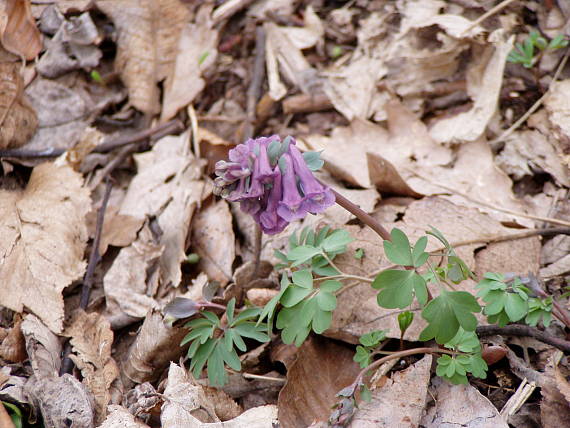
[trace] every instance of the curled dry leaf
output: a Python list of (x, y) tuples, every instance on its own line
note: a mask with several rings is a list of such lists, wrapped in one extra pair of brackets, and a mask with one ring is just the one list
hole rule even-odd
[(10, 362), (15, 362), (20, 363), (28, 358), (26, 353), (25, 344), (25, 340), (21, 328), (21, 320), (18, 320), (14, 325), (0, 341), (0, 358)]
[(85, 386), (70, 374), (65, 374), (59, 377), (36, 379), (32, 377), (25, 386), (34, 403), (40, 409), (45, 427), (61, 427), (68, 426), (90, 428), (94, 426), (95, 413), (91, 395)]
[(140, 330), (135, 340), (124, 357), (121, 362), (121, 374), (124, 383), (127, 389), (135, 383), (140, 383), (157, 380), (170, 361), (176, 361), (182, 353), (182, 348), (178, 345), (187, 332), (185, 329), (169, 326), (158, 312), (152, 310), (146, 317)]
[(12, 191), (0, 190), (0, 235), (2, 239), (0, 245), (0, 252), (3, 262), (0, 266), (0, 276), (4, 282), (4, 286), (0, 288), (0, 300), (4, 306), (21, 313), (25, 307), (41, 318), (52, 331), (60, 332), (63, 326), (64, 308), (62, 292), (72, 281), (82, 277), (85, 268), (84, 255), (87, 238), (85, 216), (90, 206), (89, 191), (83, 187), (82, 178), (67, 165), (58, 165), (54, 163), (45, 163), (34, 168), (28, 183), (25, 189)]
[(13, 148), (21, 146), (27, 142), (35, 133), (38, 125), (38, 120), (34, 109), (25, 98), (23, 80), (20, 74), (21, 65), (17, 63), (0, 63), (0, 149)]
[(84, 384), (93, 396), (95, 404), (96, 423), (102, 422), (105, 418), (107, 406), (111, 400), (110, 389), (111, 385), (118, 375), (120, 370), (111, 356), (111, 349), (113, 341), (113, 333), (110, 328), (109, 322), (102, 316), (96, 313), (88, 314), (79, 309), (75, 314), (71, 324), (62, 334), (69, 337), (73, 352), (70, 357), (82, 374)]
[(57, 336), (50, 331), (36, 316), (29, 314), (25, 318), (21, 325), (26, 342), (26, 347), (32, 366), (33, 376), (29, 378), (24, 388), (34, 406), (41, 411), (45, 426), (65, 426), (71, 421), (71, 426), (86, 427), (93, 427), (94, 411), (90, 394), (80, 382), (68, 373), (59, 378), (59, 372), (61, 360), (61, 345)]
[(227, 201), (221, 200), (202, 208), (198, 213), (194, 219), (191, 243), (192, 248), (200, 255), (199, 269), (207, 274), (210, 280), (217, 280), (223, 285), (227, 284), (232, 277), (232, 266), (235, 256), (235, 238), (233, 230), (232, 218)]
[[(107, 251), (109, 245), (120, 247), (125, 247), (130, 245), (137, 238), (137, 234), (143, 225), (144, 219), (134, 217), (130, 215), (119, 214), (119, 208), (115, 206), (109, 206), (106, 210), (99, 248), (99, 254), (102, 255)], [(87, 221), (90, 235), (92, 238), (95, 234), (97, 211), (92, 211), (87, 215)]]
[(149, 114), (155, 114), (160, 111), (159, 102), (159, 93), (157, 83), (166, 78), (172, 71), (176, 57), (181, 30), (188, 21), (190, 16), (187, 8), (180, 0), (97, 0), (95, 5), (113, 20), (118, 32), (118, 50), (115, 65), (129, 91), (129, 99), (131, 104), (142, 112)]
[(425, 357), (405, 370), (393, 374), (390, 380), (380, 388), (373, 390), (371, 401), (360, 404), (349, 426), (353, 428), (368, 427), (388, 428), (395, 427), (415, 427), (420, 426), (420, 421), (422, 417), (428, 396), (428, 387), (431, 373), (432, 355), (426, 355)]
[(427, 428), (437, 428), (445, 426), (459, 426), (471, 428), (507, 428), (509, 426), (492, 403), (474, 387), (470, 385), (454, 385), (440, 378), (434, 378), (430, 392), (435, 401), (435, 405), (428, 409), (421, 421), (421, 425)]
[(26, 343), (26, 348), (32, 367), (35, 378), (46, 378), (58, 376), (60, 368), (61, 345), (56, 335), (51, 332), (35, 315), (28, 314), (22, 322), (21, 327)]
[(320, 336), (313, 336), (301, 346), (297, 358), (288, 371), (286, 384), (280, 392), (278, 402), (280, 423), (284, 428), (304, 426), (309, 426), (313, 421), (318, 420), (324, 421), (328, 420), (332, 405), (337, 401), (336, 394), (343, 388), (351, 384), (360, 370), (358, 365), (353, 360), (354, 352), (349, 348), (338, 344)]
[(2, 46), (9, 51), (28, 60), (33, 60), (40, 52), (42, 48), (42, 36), (36, 26), (35, 20), (32, 14), (30, 0), (5, 0), (5, 11), (7, 20), (5, 28), (0, 28), (0, 41)]

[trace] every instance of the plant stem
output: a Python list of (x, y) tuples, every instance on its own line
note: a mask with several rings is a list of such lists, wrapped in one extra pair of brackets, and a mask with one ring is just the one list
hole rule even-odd
[(383, 364), (391, 360), (395, 359), (399, 359), (404, 357), (413, 355), (418, 354), (433, 354), (431, 353), (443, 354), (456, 355), (458, 352), (444, 349), (424, 347), (420, 347), (403, 351), (399, 351), (375, 361), (365, 368), (360, 371), (355, 380), (350, 386), (355, 390), (358, 385), (362, 384), (362, 380), (368, 371), (373, 370), (377, 368)]
[(333, 189), (331, 189), (334, 194), (336, 199), (336, 203), (354, 215), (365, 224), (369, 226), (373, 230), (384, 240), (391, 241), (391, 237), (389, 232), (378, 222), (371, 216), (349, 200), (337, 192)]

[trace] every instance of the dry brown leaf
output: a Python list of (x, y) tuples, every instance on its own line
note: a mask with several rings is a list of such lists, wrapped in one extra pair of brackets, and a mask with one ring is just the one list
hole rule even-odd
[(414, 198), (421, 197), (422, 195), (410, 188), (398, 173), (392, 164), (377, 154), (373, 153), (367, 153), (367, 165), (371, 183), (382, 193), (405, 196), (416, 197)]
[(35, 133), (38, 125), (38, 119), (34, 109), (25, 98), (24, 93), (24, 86), (20, 71), (21, 65), (17, 63), (0, 63), (0, 149), (19, 147), (26, 143)]
[(460, 426), (470, 428), (508, 428), (509, 426), (491, 402), (474, 387), (470, 385), (453, 385), (446, 381), (440, 378), (434, 378), (430, 392), (435, 401), (435, 405), (428, 409), (421, 421), (421, 425), (427, 428), (437, 428), (449, 426)]
[(188, 132), (178, 136), (167, 136), (158, 141), (151, 151), (135, 155), (138, 173), (132, 180), (121, 206), (120, 213), (142, 219), (155, 217), (162, 234), (158, 243), (164, 246), (164, 251), (160, 259), (160, 283), (166, 285), (171, 284), (177, 288), (181, 278), (180, 264), (185, 258), (186, 240), (191, 220), (197, 205), (204, 198), (208, 196), (204, 182), (200, 180), (201, 176), (201, 162), (190, 153)]
[(372, 399), (368, 402), (361, 402), (349, 426), (354, 428), (367, 427), (389, 428), (396, 427), (418, 427), (428, 398), (428, 387), (431, 373), (432, 355), (426, 355), (425, 357), (405, 370), (400, 372), (394, 373), (389, 381), (381, 387), (372, 391)]
[(9, 51), (28, 60), (33, 60), (40, 52), (42, 48), (42, 36), (36, 26), (35, 20), (33, 17), (29, 0), (5, 0), (5, 10), (7, 21), (5, 28), (0, 28), (0, 41), (2, 46)]
[(0, 275), (4, 282), (4, 286), (0, 288), (0, 299), (3, 305), (19, 313), (26, 307), (41, 318), (53, 332), (60, 332), (63, 326), (64, 306), (61, 293), (72, 281), (81, 277), (85, 269), (84, 254), (88, 235), (84, 218), (90, 207), (89, 191), (82, 186), (82, 178), (68, 166), (55, 163), (45, 163), (34, 168), (25, 190), (12, 191), (4, 190), (0, 191), (0, 233), (2, 237)]
[(474, 47), (474, 54), (475, 61), (467, 70), (467, 92), (473, 100), (473, 105), (470, 110), (452, 117), (443, 119), (435, 123), (430, 130), (430, 134), (437, 142), (453, 142), (474, 141), (482, 135), (498, 106), (498, 101), (503, 79), (503, 73), (507, 57), (512, 49), (514, 36), (506, 37), (504, 30), (497, 30), (489, 36), (490, 45), (483, 48)]
[(178, 47), (181, 30), (188, 21), (190, 16), (187, 8), (180, 0), (96, 0), (96, 6), (112, 19), (118, 31), (116, 67), (129, 91), (129, 100), (132, 105), (143, 112), (149, 114), (160, 113), (158, 83), (167, 77), (172, 71)]
[(217, 56), (217, 47), (219, 36), (219, 29), (215, 29), (211, 17), (212, 4), (205, 4), (198, 11), (194, 22), (184, 25), (179, 38), (176, 52), (175, 63), (172, 71), (168, 76), (164, 84), (164, 93), (162, 106), (161, 121), (166, 121), (172, 118), (178, 110), (190, 104), (205, 87), (205, 80), (201, 78), (202, 73), (215, 63)]
[(142, 422), (133, 415), (125, 408), (121, 406), (117, 405), (109, 405), (108, 408), (108, 414), (106, 418), (102, 424), (97, 428), (149, 428), (149, 426)]
[(349, 348), (338, 344), (320, 336), (313, 336), (302, 345), (298, 353), (297, 358), (288, 371), (287, 376), (287, 382), (279, 394), (279, 423), (285, 428), (293, 427), (308, 426), (315, 420), (327, 421), (330, 414), (331, 407), (337, 400), (336, 394), (343, 388), (351, 384), (360, 370), (358, 364), (353, 361), (354, 352)]
[[(104, 222), (101, 234), (101, 239), (99, 247), (99, 255), (105, 254), (109, 245), (120, 247), (125, 247), (131, 244), (136, 238), (139, 231), (144, 223), (143, 219), (134, 217), (129, 215), (119, 214), (119, 208), (116, 206), (108, 206), (105, 212)], [(91, 211), (87, 217), (87, 224), (91, 238), (95, 234), (97, 211)]]
[(570, 122), (569, 118), (570, 112), (570, 79), (566, 79), (561, 81), (552, 83), (549, 89), (549, 91), (544, 101), (544, 105), (548, 113), (549, 113), (548, 118), (559, 137), (564, 136), (567, 138), (570, 137)]
[(20, 363), (27, 359), (28, 357), (26, 353), (25, 340), (21, 328), (21, 320), (19, 320), (14, 323), (13, 327), (8, 330), (5, 336), (0, 340), (0, 358), (10, 362)]
[(232, 217), (227, 202), (222, 200), (211, 204), (199, 211), (194, 220), (191, 244), (194, 249), (200, 256), (199, 269), (207, 274), (210, 280), (217, 280), (224, 286), (232, 277), (232, 266), (235, 256), (235, 238), (233, 230)]
[(41, 378), (58, 377), (61, 361), (61, 345), (56, 335), (51, 332), (35, 315), (28, 314), (23, 321), (21, 325), (22, 332), (25, 338), (27, 351), (35, 377)]
[(156, 271), (160, 257), (164, 251), (164, 246), (157, 243), (148, 225), (145, 225), (134, 242), (121, 250), (106, 273), (103, 280), (107, 306), (107, 311), (114, 317), (123, 312), (131, 317), (143, 318), (149, 310), (160, 307), (154, 298), (157, 287), (157, 276), (148, 273)]
[(81, 372), (83, 379), (83, 383), (91, 393), (95, 402), (96, 423), (100, 423), (105, 419), (107, 406), (111, 398), (109, 389), (112, 383), (118, 376), (119, 370), (117, 365), (111, 356), (111, 349), (113, 341), (113, 333), (110, 328), (109, 322), (102, 316), (96, 313), (88, 314), (79, 309), (75, 314), (70, 326), (63, 331), (64, 336), (69, 337), (73, 352), (70, 357)]
[(136, 383), (152, 382), (158, 379), (171, 361), (176, 361), (182, 353), (182, 349), (179, 345), (182, 339), (187, 333), (187, 329), (169, 326), (158, 312), (152, 310), (146, 317), (140, 330), (135, 340), (124, 357), (121, 362), (121, 375), (125, 386), (129, 387)]

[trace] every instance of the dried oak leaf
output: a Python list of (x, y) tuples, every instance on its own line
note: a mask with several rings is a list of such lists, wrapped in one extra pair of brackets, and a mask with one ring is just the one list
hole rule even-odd
[(44, 163), (35, 168), (25, 189), (21, 190), (0, 190), (0, 237), (0, 277), (4, 283), (0, 290), (0, 300), (4, 306), (21, 313), (25, 307), (42, 319), (52, 331), (59, 333), (63, 328), (64, 305), (61, 293), (64, 288), (83, 275), (85, 267), (83, 257), (88, 235), (84, 218), (90, 207), (89, 191), (84, 187), (81, 176), (67, 165), (56, 163)]
[(154, 114), (160, 112), (158, 84), (172, 72), (177, 54), (178, 42), (183, 26), (189, 21), (189, 12), (180, 0), (97, 0), (95, 5), (113, 20), (118, 32), (116, 67), (129, 91), (130, 104), (147, 114)]
[(21, 66), (17, 63), (0, 63), (0, 149), (18, 147), (26, 143), (35, 133), (38, 125), (38, 119), (35, 110), (24, 97), (24, 83), (19, 71)]
[(33, 17), (29, 0), (6, 0), (5, 5), (5, 11), (7, 20), (6, 25), (0, 35), (0, 44), (7, 50), (19, 56), (23, 56), (28, 60), (33, 60), (40, 52), (42, 48), (42, 39), (41, 34), (37, 28)]
[(111, 348), (113, 341), (113, 333), (110, 327), (110, 323), (102, 316), (96, 313), (88, 314), (81, 310), (75, 314), (71, 325), (62, 334), (69, 337), (74, 354), (70, 354), (70, 358), (81, 371), (83, 379), (83, 383), (94, 396), (96, 419), (99, 423), (103, 421), (106, 415), (106, 408), (111, 399), (110, 388), (119, 373), (119, 368), (111, 356)]

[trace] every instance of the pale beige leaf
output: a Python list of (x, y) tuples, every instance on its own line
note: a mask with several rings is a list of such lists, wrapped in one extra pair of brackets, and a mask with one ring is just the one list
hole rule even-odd
[(199, 211), (194, 220), (191, 243), (192, 247), (200, 256), (199, 269), (207, 274), (210, 280), (217, 280), (224, 286), (232, 278), (232, 265), (235, 258), (235, 238), (233, 230), (232, 217), (227, 202), (223, 200), (211, 204)]
[(85, 216), (90, 206), (89, 191), (83, 187), (82, 178), (67, 165), (58, 166), (53, 163), (45, 163), (35, 168), (25, 189), (21, 191), (0, 190), (0, 235), (2, 239), (0, 246), (0, 277), (5, 285), (0, 288), (0, 302), (5, 306), (20, 313), (25, 307), (40, 317), (53, 332), (60, 332), (63, 326), (64, 307), (61, 291), (73, 281), (81, 277), (85, 269), (84, 254), (87, 238)]
[(287, 27), (282, 27), (281, 30), (291, 41), (296, 48), (301, 49), (307, 49), (313, 47), (319, 43), (322, 43), (322, 38), (324, 34), (324, 27), (319, 17), (315, 12), (313, 7), (309, 5), (304, 12), (304, 27), (295, 27), (291, 26)]
[(133, 106), (145, 113), (152, 114), (160, 112), (158, 83), (168, 76), (174, 64), (181, 30), (189, 18), (189, 12), (182, 2), (178, 0), (97, 0), (95, 5), (112, 19), (118, 31), (116, 67), (129, 91), (129, 100)]
[(134, 242), (121, 250), (106, 273), (103, 280), (108, 312), (116, 316), (118, 312), (123, 312), (132, 317), (143, 318), (150, 308), (158, 308), (158, 304), (154, 299), (154, 293), (157, 287), (155, 277), (148, 276), (148, 272), (155, 271), (160, 257), (164, 251), (164, 246), (155, 242), (149, 227), (145, 225)]
[(61, 363), (61, 345), (57, 336), (48, 329), (37, 317), (32, 314), (28, 314), (22, 322), (21, 327), (26, 343), (26, 348), (35, 377), (39, 378), (58, 377)]
[(210, 422), (216, 422), (220, 421), (216, 414), (213, 406), (207, 399), (203, 388), (190, 380), (190, 375), (185, 368), (180, 367), (174, 363), (170, 363), (170, 367), (168, 373), (168, 378), (164, 393), (167, 400), (162, 409), (161, 416), (162, 428), (175, 428), (183, 426), (190, 427), (200, 427)]
[(177, 53), (173, 70), (166, 79), (164, 86), (164, 93), (162, 107), (161, 120), (166, 121), (172, 118), (178, 110), (190, 104), (205, 86), (205, 81), (201, 76), (203, 72), (214, 64), (217, 57), (217, 47), (219, 35), (219, 30), (214, 28), (211, 16), (212, 5), (206, 4), (198, 10), (195, 22), (185, 25), (181, 32), (177, 48)]
[(395, 427), (419, 427), (428, 396), (428, 387), (431, 373), (432, 355), (427, 355), (419, 361), (403, 371), (394, 373), (385, 385), (372, 391), (372, 398), (370, 402), (361, 402), (349, 426), (353, 428), (368, 427), (388, 428)]
[(188, 331), (184, 328), (174, 327), (167, 324), (161, 314), (156, 311), (149, 311), (136, 338), (121, 362), (121, 376), (126, 387), (132, 387), (135, 383), (152, 382), (158, 379), (171, 361), (177, 361), (182, 354), (182, 349), (179, 344)]
[(113, 341), (113, 333), (107, 320), (102, 316), (96, 313), (88, 314), (79, 309), (75, 314), (71, 324), (62, 334), (69, 337), (73, 352), (70, 357), (82, 374), (84, 384), (92, 394), (95, 402), (96, 423), (104, 421), (106, 410), (111, 398), (109, 390), (112, 382), (118, 377), (119, 370), (117, 365), (111, 356), (111, 349)]
[[(108, 206), (105, 212), (104, 222), (101, 234), (101, 239), (99, 247), (99, 254), (104, 255), (109, 245), (120, 247), (125, 247), (129, 245), (136, 239), (137, 235), (143, 224), (144, 219), (134, 217), (129, 215), (119, 214), (119, 208), (116, 206)], [(92, 211), (87, 215), (87, 220), (90, 236), (94, 238), (98, 211)]]
[(178, 136), (166, 136), (156, 143), (151, 151), (135, 155), (138, 173), (131, 181), (119, 213), (141, 219), (156, 217), (161, 233), (158, 244), (164, 245), (164, 251), (160, 259), (160, 283), (166, 285), (170, 283), (175, 287), (179, 285), (181, 277), (180, 264), (185, 258), (185, 242), (192, 216), (198, 203), (209, 194), (201, 178), (201, 162), (191, 154), (188, 132)]
[(150, 428), (138, 419), (133, 415), (125, 408), (121, 406), (117, 405), (109, 405), (108, 408), (108, 414), (106, 418), (102, 424), (97, 428)]
[(421, 421), (421, 425), (427, 428), (455, 427), (460, 426), (470, 428), (507, 428), (509, 426), (492, 403), (474, 387), (470, 385), (454, 385), (440, 378), (434, 378), (432, 382), (433, 388), (429, 389), (435, 401), (435, 405), (428, 409)]
[(500, 92), (502, 85), (503, 75), (506, 59), (512, 48), (514, 36), (506, 38), (503, 30), (498, 30), (488, 37), (494, 43), (476, 55), (476, 62), (468, 68), (467, 79), (467, 90), (469, 95), (473, 100), (473, 107), (468, 111), (450, 118), (442, 119), (431, 128), (430, 134), (437, 142), (453, 142), (474, 141), (483, 134), (489, 121), (497, 109)]

